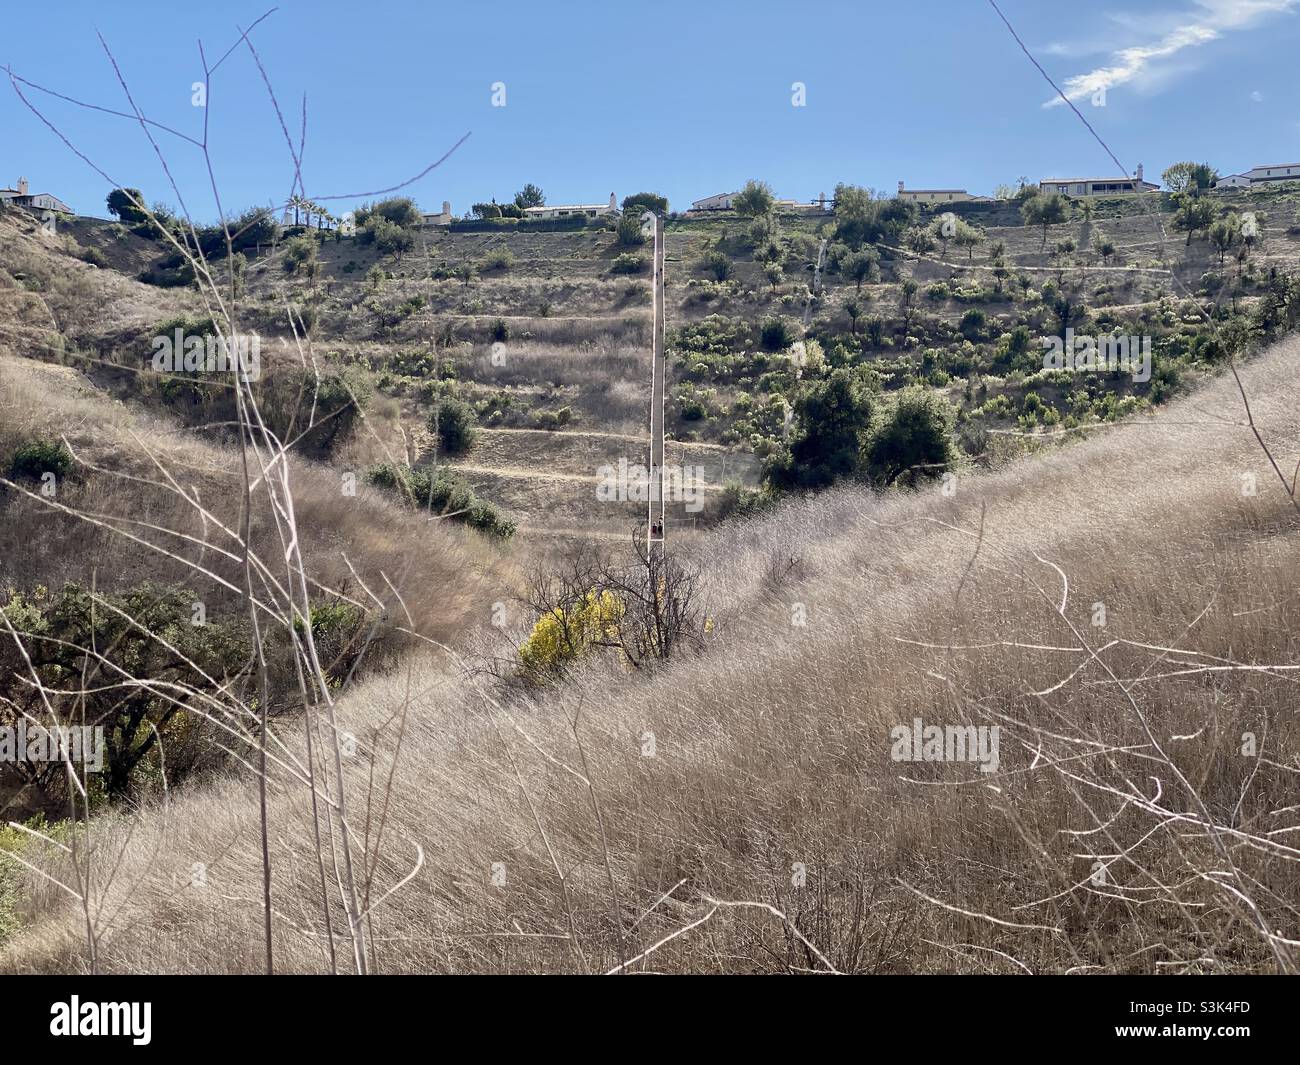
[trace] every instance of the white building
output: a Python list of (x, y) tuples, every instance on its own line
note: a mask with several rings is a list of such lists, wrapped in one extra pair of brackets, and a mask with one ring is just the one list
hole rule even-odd
[(1248, 188), (1254, 186), (1289, 181), (1300, 181), (1300, 163), (1284, 164), (1257, 166), (1247, 172), (1219, 177), (1215, 183), (1215, 187)]
[(970, 194), (965, 189), (906, 189), (904, 182), (899, 180), (897, 198), (909, 202), (923, 203), (940, 202), (969, 202), (981, 198)]
[(443, 226), (450, 225), (454, 219), (451, 212), (451, 206), (449, 201), (443, 201), (441, 212), (436, 214), (426, 213), (422, 213), (422, 219), (421, 224), (424, 226)]
[(48, 210), (71, 215), (75, 213), (67, 204), (51, 194), (30, 194), (27, 178), (20, 177), (16, 188), (0, 189), (0, 199), (12, 204), (40, 211)]
[[(715, 211), (732, 209), (734, 200), (741, 193), (737, 192), (715, 194), (693, 202), (691, 206), (691, 211)], [(774, 199), (773, 205), (776, 210), (796, 210), (812, 206), (793, 199)]]
[(1100, 196), (1123, 195), (1145, 192), (1157, 191), (1159, 186), (1143, 180), (1143, 165), (1139, 164), (1134, 177), (1127, 176), (1084, 178), (1049, 178), (1040, 181), (1040, 191), (1047, 193), (1056, 193), (1078, 197), (1083, 196)]
[(697, 211), (726, 210), (731, 208), (732, 200), (737, 194), (736, 192), (716, 194), (693, 202), (691, 209)]
[(611, 192), (608, 203), (602, 204), (550, 205), (524, 208), (525, 216), (531, 218), (559, 218), (580, 215), (592, 218), (619, 213), (616, 195)]

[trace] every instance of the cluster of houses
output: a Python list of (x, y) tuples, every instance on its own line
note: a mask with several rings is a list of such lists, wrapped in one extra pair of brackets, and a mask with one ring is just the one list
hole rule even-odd
[[(1038, 184), (1040, 191), (1078, 197), (1131, 195), (1158, 191), (1160, 186), (1144, 179), (1144, 166), (1139, 163), (1133, 175), (1086, 177), (1054, 177), (1041, 179)], [(1218, 178), (1216, 187), (1244, 188), (1281, 181), (1300, 181), (1300, 163), (1255, 167), (1246, 172)], [(897, 189), (897, 199), (920, 204), (993, 202), (993, 198), (970, 193), (964, 189), (910, 189), (900, 179)], [(611, 192), (608, 203), (548, 205), (523, 209), (525, 216), (532, 218), (561, 218), (580, 215), (592, 218), (619, 213), (617, 197)], [(777, 208), (787, 212), (825, 213), (834, 210), (834, 200), (823, 193), (817, 199), (806, 201), (779, 198), (774, 201)], [(692, 202), (688, 214), (729, 211), (740, 191), (715, 194)], [(441, 213), (423, 215), (425, 226), (445, 226), (454, 221), (449, 202), (444, 201)]]
[(1278, 182), (1300, 180), (1300, 163), (1263, 166), (1257, 166), (1246, 172), (1224, 176), (1217, 179), (1216, 187), (1248, 188), (1259, 185), (1266, 185)]
[[(1119, 196), (1158, 191), (1160, 186), (1144, 179), (1143, 166), (1139, 164), (1134, 175), (1093, 177), (1043, 178), (1037, 185), (1042, 192), (1064, 194), (1072, 197)], [(1300, 163), (1257, 166), (1245, 172), (1218, 177), (1214, 187), (1231, 188), (1248, 188), (1289, 181), (1300, 181)], [(607, 203), (547, 205), (525, 208), (524, 213), (528, 218), (553, 219), (580, 216), (592, 218), (619, 214), (617, 197), (611, 192)], [(68, 205), (50, 193), (31, 193), (27, 179), (21, 176), (15, 188), (0, 188), (0, 201), (39, 212), (74, 213)], [(900, 179), (897, 189), (898, 200), (920, 204), (993, 202), (991, 197), (972, 194), (964, 189), (910, 189)], [(776, 199), (777, 209), (790, 212), (824, 213), (834, 210), (834, 200), (822, 193), (816, 200)], [(715, 194), (693, 202), (688, 214), (730, 210), (740, 191)], [(443, 201), (440, 213), (422, 213), (422, 224), (426, 226), (447, 226), (456, 220), (449, 201)]]

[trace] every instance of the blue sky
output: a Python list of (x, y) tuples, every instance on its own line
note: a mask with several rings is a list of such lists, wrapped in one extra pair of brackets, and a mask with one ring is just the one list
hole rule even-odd
[[(542, 186), (550, 202), (595, 202), (645, 189), (666, 193), (676, 209), (757, 176), (782, 196), (809, 199), (843, 181), (892, 191), (900, 178), (913, 187), (963, 187), (981, 193), (1019, 177), (1109, 175), (1115, 168), (1068, 108), (1050, 105), (1051, 92), (985, 0), (795, 4), (762, 0), (680, 3), (440, 4), (378, 0), (362, 4), (287, 0), (252, 33), (296, 142), (305, 92), (308, 117), (304, 172), (309, 196), (338, 195), (388, 187), (417, 174), (468, 132), (472, 135), (443, 165), (404, 191), (429, 210), (449, 199), (458, 215), (478, 200), (510, 198), (526, 181)], [(1149, 179), (1180, 158), (1206, 159), (1224, 172), (1300, 159), (1300, 85), (1293, 74), (1300, 35), (1300, 0), (1190, 0), (1079, 5), (1037, 0), (998, 0), (1026, 43), (1130, 170), (1142, 161)], [(226, 0), (219, 4), (69, 0), (44, 7), (57, 32), (8, 32), (0, 43), (0, 63), (33, 82), (103, 107), (130, 110), (94, 31), (103, 32), (142, 110), (151, 118), (201, 139), (205, 111), (191, 105), (192, 84), (202, 79), (197, 40), (215, 61), (272, 0)], [(285, 200), (294, 169), (257, 67), (242, 46), (217, 70), (207, 108), (215, 173), (228, 209)], [(0, 83), (0, 186), (27, 175), (35, 191), (53, 192), (84, 214), (104, 215), (108, 185), (27, 109), (4, 78)], [(112, 178), (175, 206), (177, 199), (139, 126), (29, 91), (29, 98)], [(199, 220), (216, 214), (202, 157), (193, 146), (159, 133), (181, 193)], [(806, 85), (806, 107), (792, 107), (792, 83)], [(506, 107), (492, 106), (492, 84), (504, 82)]]

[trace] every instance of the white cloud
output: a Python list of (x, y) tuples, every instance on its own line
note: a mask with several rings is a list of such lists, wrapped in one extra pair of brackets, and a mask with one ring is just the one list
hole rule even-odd
[[(1189, 49), (1196, 48), (1217, 39), (1227, 32), (1251, 29), (1270, 16), (1293, 11), (1300, 0), (1197, 0), (1195, 8), (1186, 11), (1176, 23), (1147, 42), (1114, 51), (1108, 64), (1066, 79), (1061, 88), (1070, 100), (1083, 99), (1146, 76), (1159, 69), (1160, 64)], [(1060, 96), (1044, 102), (1045, 107), (1061, 105)]]
[(1255, 102), (1262, 102), (1265, 98), (1263, 93), (1259, 90), (1255, 90), (1250, 93), (1250, 99)]

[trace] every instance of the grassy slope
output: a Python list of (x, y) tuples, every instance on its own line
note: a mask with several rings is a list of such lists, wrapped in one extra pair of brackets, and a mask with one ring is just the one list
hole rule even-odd
[[(706, 656), (633, 681), (598, 663), (561, 696), (494, 715), (443, 667), (422, 664), (354, 692), (341, 709), (353, 731), (406, 715), (375, 895), (408, 872), (422, 846), (426, 866), (374, 914), (378, 967), (386, 971), (599, 969), (617, 964), (597, 821), (587, 789), (557, 763), (586, 766), (598, 794), (625, 926), (685, 879), (637, 928), (626, 955), (710, 912), (705, 896), (766, 901), (783, 909), (841, 970), (1010, 970), (996, 954), (927, 944), (972, 944), (1011, 955), (1036, 972), (1092, 966), (1115, 970), (1266, 968), (1268, 950), (1202, 873), (1224, 866), (1187, 819), (1166, 825), (1105, 789), (1136, 790), (1186, 818), (1195, 806), (1168, 768), (1152, 760), (1133, 707), (1097, 663), (1067, 680), (1089, 657), (1055, 609), (1068, 577), (1064, 613), (1093, 647), (1119, 639), (1102, 657), (1130, 685), (1137, 706), (1216, 818), (1262, 834), (1286, 826), (1273, 812), (1300, 801), (1293, 764), (1297, 734), (1287, 673), (1197, 668), (1222, 662), (1291, 663), (1300, 605), (1284, 591), (1300, 557), (1293, 513), (1247, 429), (1232, 379), (1221, 379), (1152, 418), (1102, 430), (1089, 440), (998, 473), (964, 478), (951, 499), (936, 492), (889, 499), (839, 490), (701, 541), (697, 558), (709, 577), (718, 641)], [(255, 971), (260, 963), (256, 810), (250, 782), (235, 776), (173, 798), (169, 809), (100, 828), (104, 864), (127, 852), (106, 897), (116, 919), (101, 943), (101, 964), (114, 971)], [(291, 969), (323, 968), (305, 797), (276, 789), (274, 818), (279, 965)], [(765, 971), (817, 964), (768, 915), (721, 913), (656, 954), (651, 969)], [(960, 765), (900, 765), (889, 760), (889, 728), (914, 717), (1002, 724), (1002, 775), (992, 781)], [(29, 878), (26, 929), (0, 957), (7, 970), (80, 969), (79, 915), (58, 892)], [(1300, 342), (1284, 342), (1243, 372), (1259, 425), (1274, 442), (1296, 438)], [(1257, 848), (1234, 839), (1232, 855), (1279, 931), (1294, 938), (1295, 878)], [(1107, 890), (1084, 890), (1095, 855), (1120, 852)], [(1056, 931), (1012, 929), (923, 902), (911, 888), (958, 908)], [(582, 956), (560, 939), (481, 938), (487, 932), (561, 933), (572, 918)], [(1259, 734), (1272, 765), (1238, 756), (1243, 731)], [(377, 739), (381, 780), (397, 741), (393, 725)], [(564, 902), (538, 826), (569, 878)], [(208, 862), (208, 887), (185, 887), (192, 862)], [(1152, 900), (1156, 884), (1175, 885), (1182, 907)], [(581, 753), (564, 717), (581, 706)], [(350, 782), (362, 804), (368, 767), (362, 760)], [(807, 865), (807, 888), (790, 887), (794, 862)], [(1090, 627), (1095, 602), (1107, 604), (1108, 626)], [(1242, 474), (1258, 476), (1259, 495), (1242, 495)], [(504, 863), (506, 886), (490, 885), (492, 863)], [(519, 762), (519, 780), (502, 753), (503, 736)], [(645, 732), (655, 733), (655, 757), (642, 757)], [(791, 625), (795, 605), (805, 606), (807, 626)], [(534, 823), (520, 780), (540, 813)]]

